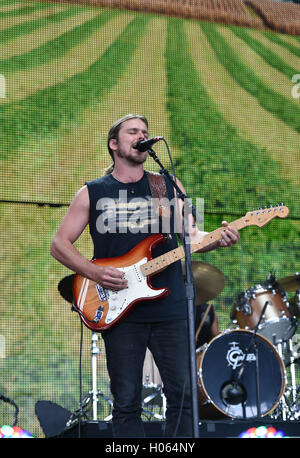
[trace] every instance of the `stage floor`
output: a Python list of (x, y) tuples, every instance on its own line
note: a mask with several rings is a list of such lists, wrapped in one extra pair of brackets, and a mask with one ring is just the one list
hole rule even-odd
[[(281, 432), (280, 437), (300, 438), (300, 421), (275, 421), (263, 418), (258, 421), (237, 421), (232, 419), (219, 421), (201, 421), (199, 425), (199, 438), (239, 438), (242, 433), (252, 428), (257, 430), (259, 427), (272, 428), (276, 430), (275, 434)], [(112, 438), (112, 426), (110, 422), (100, 421), (82, 421), (80, 427), (76, 425), (69, 429), (64, 430), (62, 433), (56, 436), (58, 438)], [(149, 421), (144, 423), (146, 438), (166, 438), (163, 433), (164, 427), (164, 422)]]

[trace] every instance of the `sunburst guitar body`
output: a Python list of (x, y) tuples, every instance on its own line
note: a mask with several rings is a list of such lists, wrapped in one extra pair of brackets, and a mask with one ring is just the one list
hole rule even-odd
[(92, 262), (99, 266), (113, 266), (124, 273), (128, 284), (127, 288), (119, 291), (114, 291), (103, 288), (102, 286), (80, 275), (75, 275), (73, 286), (73, 293), (77, 310), (86, 326), (95, 331), (104, 330), (108, 328), (117, 321), (125, 317), (136, 304), (138, 302), (160, 298), (169, 294), (169, 288), (156, 289), (151, 286), (150, 277), (142, 274), (141, 267), (152, 259), (152, 250), (158, 244), (163, 242), (164, 238), (163, 234), (156, 234), (146, 238), (125, 255), (119, 257), (93, 260)]

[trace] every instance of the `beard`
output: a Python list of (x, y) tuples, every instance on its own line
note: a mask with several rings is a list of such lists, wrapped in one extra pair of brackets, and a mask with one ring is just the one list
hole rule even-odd
[(119, 150), (114, 153), (120, 158), (125, 159), (126, 159), (128, 163), (130, 163), (132, 165), (138, 165), (143, 164), (146, 160), (148, 156), (148, 152), (139, 152), (138, 150), (134, 150), (134, 152), (130, 151), (129, 153), (123, 153)]

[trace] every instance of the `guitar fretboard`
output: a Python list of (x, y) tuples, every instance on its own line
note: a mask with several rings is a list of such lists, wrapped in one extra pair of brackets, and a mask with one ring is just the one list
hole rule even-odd
[[(182, 246), (170, 251), (147, 262), (141, 266), (141, 271), (144, 276), (151, 275), (155, 274), (169, 265), (185, 257), (185, 252), (183, 246)], [(221, 227), (205, 235), (200, 243), (192, 244), (191, 247), (191, 253), (198, 251), (207, 247), (213, 243), (218, 241), (221, 239), (221, 235), (224, 231), (224, 227)], [(230, 226), (234, 227), (236, 230), (240, 230), (249, 224), (249, 221), (246, 216), (241, 218), (230, 223)]]

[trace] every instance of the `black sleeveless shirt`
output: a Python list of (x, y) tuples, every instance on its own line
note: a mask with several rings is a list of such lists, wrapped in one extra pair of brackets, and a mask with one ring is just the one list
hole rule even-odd
[[(89, 227), (94, 246), (94, 259), (123, 256), (144, 239), (154, 233), (162, 233), (165, 228), (152, 206), (151, 191), (145, 171), (143, 177), (136, 183), (122, 183), (115, 179), (111, 174), (86, 183), (88, 188), (90, 203), (90, 216)], [(182, 272), (181, 261), (176, 261), (161, 272), (151, 277), (150, 283), (156, 288), (169, 288), (170, 294), (162, 298), (137, 303), (126, 317), (126, 321), (137, 322), (155, 322), (186, 318), (186, 306), (184, 282)], [(174, 231), (174, 208), (171, 204), (171, 223), (167, 230), (171, 238), (156, 246), (153, 251), (153, 258), (177, 248), (177, 237)], [(174, 197), (174, 190), (172, 184), (165, 180), (167, 189), (168, 198), (171, 202)]]

